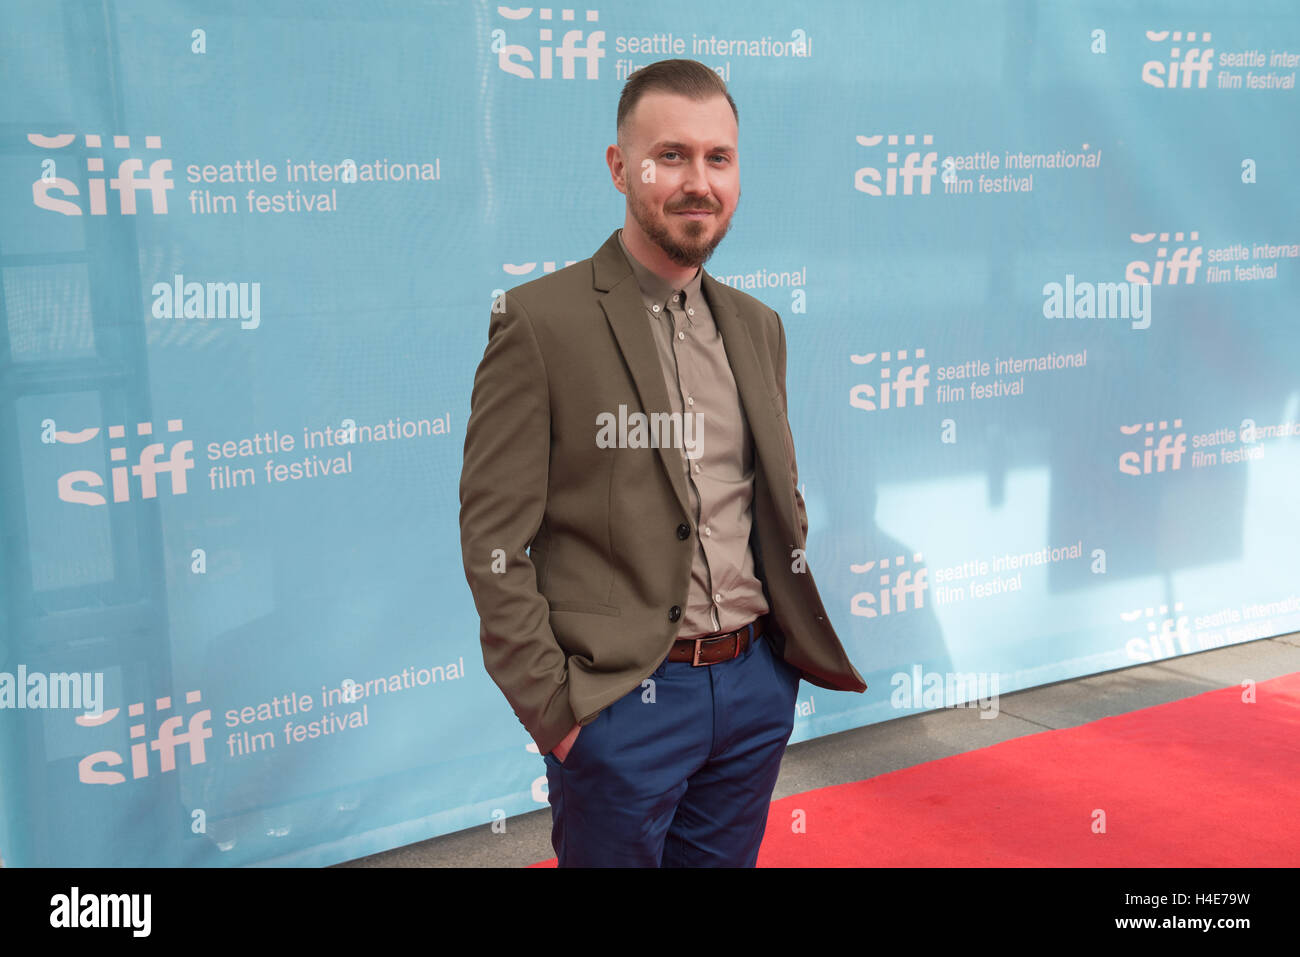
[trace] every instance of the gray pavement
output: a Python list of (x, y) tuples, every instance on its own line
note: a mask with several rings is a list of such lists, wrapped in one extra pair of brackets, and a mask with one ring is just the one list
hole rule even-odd
[[(904, 717), (791, 745), (786, 751), (773, 800), (811, 789), (852, 782), (1045, 730), (1073, 727), (1103, 718), (1185, 698), (1250, 679), (1261, 682), (1300, 670), (1300, 633), (1293, 633), (1033, 688), (999, 697), (999, 720), (980, 720), (977, 708), (952, 708)], [(486, 824), (334, 866), (344, 867), (521, 867), (554, 856), (550, 841), (550, 809), (545, 808), (507, 820), (507, 833), (496, 833)]]

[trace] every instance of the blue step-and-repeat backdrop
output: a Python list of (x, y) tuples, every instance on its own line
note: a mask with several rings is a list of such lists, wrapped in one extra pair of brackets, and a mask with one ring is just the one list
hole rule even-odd
[(808, 562), (847, 651), (871, 687), (863, 696), (802, 686), (793, 742), (933, 708), (969, 706), (993, 717), (999, 693), (1290, 632), (1300, 627), (1300, 169), (1300, 7), (1289, 0), (1238, 5), (1204, 2), (620, 3), (568, 8), (457, 2), (4, 1), (0, 48), (0, 853), (7, 865), (327, 865), (479, 824), (509, 831), (512, 816), (546, 807), (544, 761), (484, 668), (458, 544), (458, 482), (471, 384), (500, 291), (590, 256), (625, 217), (604, 161), (622, 85), (634, 69), (667, 57), (697, 58), (724, 76), (739, 107), (743, 196), (727, 239), (705, 268), (777, 309), (787, 329), (790, 416), (810, 522)]

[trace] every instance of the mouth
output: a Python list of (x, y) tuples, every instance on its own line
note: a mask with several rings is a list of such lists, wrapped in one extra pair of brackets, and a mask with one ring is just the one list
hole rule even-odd
[(687, 210), (677, 211), (673, 214), (692, 219), (703, 219), (713, 215), (712, 211), (706, 210), (697, 210), (689, 209)]

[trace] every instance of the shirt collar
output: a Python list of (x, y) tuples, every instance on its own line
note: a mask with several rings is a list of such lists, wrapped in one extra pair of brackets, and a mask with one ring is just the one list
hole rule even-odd
[(702, 300), (701, 288), (703, 269), (699, 267), (691, 279), (681, 286), (675, 286), (642, 264), (627, 248), (622, 239), (622, 228), (617, 231), (619, 244), (631, 267), (648, 308), (655, 305), (664, 306), (671, 298), (674, 293), (680, 291), (684, 294), (683, 309), (689, 303), (699, 304)]

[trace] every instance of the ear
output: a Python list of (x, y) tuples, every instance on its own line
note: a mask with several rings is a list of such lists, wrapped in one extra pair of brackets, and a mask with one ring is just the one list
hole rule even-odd
[(606, 150), (606, 160), (609, 167), (612, 181), (615, 187), (622, 193), (626, 194), (626, 167), (621, 149), (618, 145), (612, 144)]

